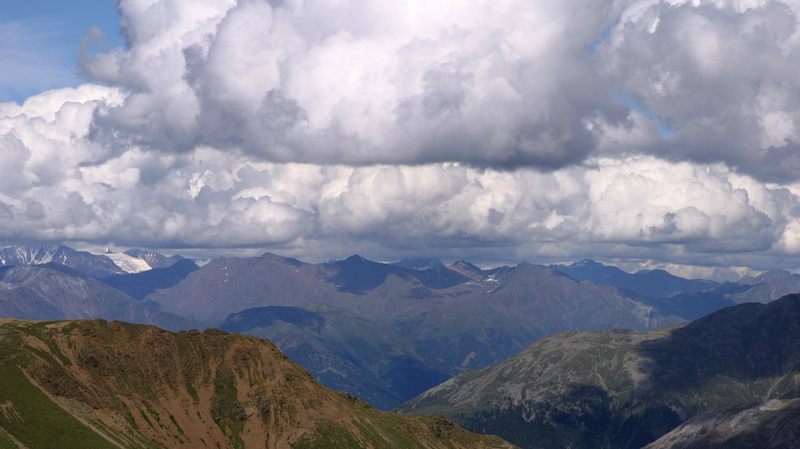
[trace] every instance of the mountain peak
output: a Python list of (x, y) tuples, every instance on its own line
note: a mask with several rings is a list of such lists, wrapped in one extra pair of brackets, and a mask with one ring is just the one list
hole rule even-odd
[(345, 259), (344, 261), (350, 263), (356, 263), (371, 262), (371, 261), (363, 257), (358, 254), (354, 254)]
[(463, 260), (455, 261), (451, 266), (451, 268), (464, 274), (468, 274), (479, 275), (483, 273), (483, 270), (479, 267), (467, 261)]
[(300, 261), (299, 259), (287, 257), (279, 255), (269, 252), (264, 252), (260, 257), (260, 259), (265, 260), (270, 260), (279, 262), (290, 266), (299, 267), (305, 265), (305, 262)]
[(575, 268), (596, 267), (606, 267), (603, 264), (592, 259), (583, 259), (573, 263), (568, 268)]
[(629, 273), (617, 267), (600, 263), (591, 259), (585, 259), (568, 266), (556, 265), (550, 267), (580, 282), (589, 282), (599, 285), (608, 285), (646, 298), (669, 298), (680, 293), (691, 293), (703, 291), (718, 285), (714, 282), (698, 279), (685, 279), (674, 275), (662, 269), (642, 270), (635, 273)]
[(514, 267), (515, 270), (534, 271), (545, 273), (543, 272), (555, 272), (551, 268), (538, 264), (534, 264), (527, 261), (523, 261)]
[(393, 263), (393, 265), (415, 270), (441, 269), (445, 267), (444, 263), (439, 258), (424, 257), (419, 258), (411, 258), (403, 259), (397, 262)]
[(787, 270), (775, 269), (763, 273), (756, 278), (758, 282), (773, 282), (787, 279), (791, 279), (795, 275)]
[(145, 261), (151, 268), (165, 268), (170, 266), (185, 258), (179, 255), (167, 256), (155, 251), (136, 248), (132, 248), (123, 252), (123, 254)]
[(361, 294), (373, 289), (383, 284), (388, 276), (393, 274), (406, 277), (404, 268), (372, 261), (364, 258), (357, 254), (351, 256), (344, 260), (335, 262), (331, 264), (337, 271), (330, 280), (336, 284), (339, 290), (352, 293)]

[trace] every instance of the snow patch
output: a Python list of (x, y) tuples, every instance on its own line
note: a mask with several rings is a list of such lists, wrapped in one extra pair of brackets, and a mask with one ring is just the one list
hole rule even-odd
[(97, 253), (96, 254), (108, 257), (121, 269), (127, 273), (137, 273), (153, 269), (147, 262), (142, 259), (131, 256), (124, 253)]

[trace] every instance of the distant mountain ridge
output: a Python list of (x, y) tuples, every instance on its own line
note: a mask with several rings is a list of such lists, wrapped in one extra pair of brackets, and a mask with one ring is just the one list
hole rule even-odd
[(123, 274), (123, 270), (107, 257), (83, 251), (78, 251), (63, 245), (43, 245), (41, 246), (16, 246), (0, 249), (0, 265), (7, 266), (27, 266), (51, 263), (63, 265), (94, 277), (104, 277), (116, 274)]
[(673, 275), (663, 270), (641, 270), (634, 273), (628, 273), (616, 267), (605, 265), (590, 259), (585, 259), (567, 266), (563, 265), (551, 265), (552, 268), (564, 273), (579, 281), (588, 281), (600, 285), (608, 285), (646, 297), (653, 298), (668, 298), (680, 293), (694, 293), (710, 289), (717, 286), (716, 282), (706, 280), (686, 279)]
[(84, 251), (79, 251), (64, 245), (17, 245), (0, 249), (0, 266), (28, 266), (52, 263), (66, 266), (98, 279), (128, 273), (135, 273), (147, 271), (153, 268), (166, 268), (181, 260), (186, 259), (181, 256), (165, 256), (157, 252), (138, 249), (131, 249), (121, 253), (106, 252), (101, 254)]
[[(391, 263), (374, 262), (359, 256), (322, 263), (310, 263), (269, 253), (258, 257), (214, 259), (199, 269), (191, 260), (140, 250), (114, 254), (169, 266), (135, 273), (120, 273), (100, 278), (109, 288), (90, 287), (78, 296), (70, 286), (89, 282), (85, 279), (53, 282), (54, 276), (36, 277), (39, 288), (31, 284), (6, 292), (5, 314), (13, 317), (46, 319), (96, 317), (155, 323), (174, 329), (184, 326), (218, 326), (274, 340), (290, 356), (304, 365), (328, 386), (358, 394), (380, 408), (392, 408), (446, 378), (471, 369), (482, 368), (518, 353), (532, 342), (557, 332), (621, 328), (648, 330), (695, 319), (745, 300), (752, 294), (767, 299), (794, 286), (795, 274), (775, 272), (748, 281), (756, 284), (729, 283), (717, 284), (668, 276), (667, 280), (690, 290), (667, 298), (646, 297), (624, 289), (578, 280), (556, 269), (528, 263), (484, 269), (464, 260), (447, 265), (437, 258), (407, 259)], [(64, 313), (62, 305), (84, 304), (88, 311)], [(130, 311), (127, 317), (111, 306), (122, 299)], [(64, 267), (62, 277), (87, 276)], [(634, 273), (629, 278), (649, 280)], [(297, 318), (318, 317), (310, 322)], [(622, 270), (597, 264), (602, 269)], [(712, 287), (697, 292), (700, 285)]]
[(0, 317), (45, 320), (100, 318), (122, 320), (130, 322), (151, 323), (172, 329), (195, 327), (198, 323), (162, 311), (150, 306), (143, 305), (121, 292), (89, 276), (62, 265), (51, 262), (45, 265), (1, 267), (0, 272)]
[(342, 261), (338, 261), (327, 264), (334, 274), (328, 279), (336, 284), (339, 289), (346, 292), (359, 294), (364, 293), (381, 285), (392, 275), (404, 279), (412, 279), (421, 283), (424, 288), (442, 289), (457, 286), (470, 280), (459, 273), (444, 266), (441, 261), (428, 259), (421, 263), (420, 259), (402, 261), (395, 264), (388, 264), (371, 261), (360, 256), (354, 255)]
[[(523, 263), (517, 266), (486, 270), (455, 264), (449, 267), (424, 262), (419, 269), (375, 262), (356, 256), (340, 261), (312, 264), (267, 253), (260, 257), (216, 259), (188, 275), (176, 285), (150, 293), (144, 300), (160, 305), (162, 311), (206, 322), (220, 322), (236, 317), (243, 323), (249, 322), (247, 316), (281, 307), (293, 307), (301, 317), (303, 311), (319, 314), (319, 310), (339, 310), (375, 333), (374, 340), (387, 342), (387, 353), (405, 354), (401, 371), (418, 370), (418, 384), (414, 386), (386, 381), (382, 388), (367, 380), (370, 390), (356, 390), (384, 408), (396, 405), (412, 392), (431, 386), (443, 375), (454, 375), (466, 369), (481, 367), (514, 354), (529, 343), (550, 333), (573, 329), (601, 329), (628, 327), (642, 330), (680, 322), (681, 318), (662, 314), (653, 307), (626, 296), (609, 287), (583, 284), (546, 267)], [(306, 366), (328, 385), (338, 388), (357, 388), (360, 380), (388, 378), (379, 366), (389, 366), (391, 358), (371, 358), (368, 351), (352, 350), (360, 345), (352, 345), (342, 338), (369, 339), (369, 335), (355, 331), (338, 318), (325, 323), (339, 323), (323, 332), (310, 325), (279, 319), (247, 329), (235, 328), (244, 332), (275, 339), (278, 345)], [(409, 344), (400, 341), (409, 341), (425, 351), (409, 350)], [(295, 336), (282, 338), (281, 332)]]
[(179, 255), (167, 256), (154, 251), (135, 248), (124, 251), (124, 254), (143, 260), (152, 268), (167, 268), (187, 258)]
[(553, 265), (552, 267), (582, 282), (613, 286), (668, 315), (676, 315), (688, 320), (693, 320), (733, 305), (753, 302), (768, 303), (786, 295), (800, 292), (800, 276), (784, 270), (771, 270), (756, 276), (745, 276), (737, 281), (720, 283), (701, 279), (684, 279), (662, 270), (642, 270), (635, 273), (627, 273), (616, 267), (604, 265), (588, 259), (569, 265)]
[(171, 287), (177, 284), (192, 272), (199, 268), (194, 262), (188, 259), (181, 259), (175, 263), (162, 268), (155, 268), (142, 272), (136, 273), (120, 274), (101, 279), (102, 282), (119, 290), (138, 300), (144, 300), (146, 296), (157, 290)]
[(283, 306), (269, 306), (245, 310), (229, 316), (219, 327), (226, 331), (246, 333), (271, 340), (292, 359), (312, 371), (323, 384), (334, 389), (350, 392), (378, 407), (388, 409), (419, 394), (429, 386), (437, 384), (450, 377), (445, 365), (411, 339), (397, 334), (358, 315), (336, 308), (321, 306), (304, 308)]
[(772, 270), (755, 277), (744, 277), (738, 282), (752, 285), (752, 288), (737, 293), (730, 296), (733, 301), (740, 304), (749, 302), (768, 303), (788, 294), (800, 292), (800, 275), (794, 274), (784, 270)]

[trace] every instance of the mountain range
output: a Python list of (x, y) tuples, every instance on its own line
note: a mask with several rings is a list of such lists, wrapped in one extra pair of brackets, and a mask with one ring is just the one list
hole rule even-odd
[(62, 245), (45, 245), (43, 246), (16, 246), (0, 249), (0, 266), (24, 266), (41, 265), (51, 263), (65, 266), (92, 277), (105, 277), (126, 272), (118, 266), (107, 256), (94, 254), (84, 251), (78, 251)]
[[(665, 272), (653, 271), (630, 274), (589, 260), (570, 265), (547, 267), (528, 263), (485, 269), (463, 260), (448, 265), (437, 259), (408, 259), (393, 263), (378, 263), (359, 256), (322, 263), (311, 263), (267, 253), (259, 257), (215, 259), (202, 267), (180, 256), (167, 257), (151, 251), (131, 250), (119, 254), (161, 267), (135, 273), (117, 273), (96, 279), (90, 274), (55, 263), (66, 259), (49, 257), (49, 266), (28, 266), (30, 272), (43, 271), (48, 275), (26, 276), (24, 281), (0, 283), (0, 314), (25, 319), (105, 318), (156, 324), (171, 329), (216, 327), (271, 339), (294, 360), (302, 364), (327, 386), (356, 394), (379, 408), (390, 409), (454, 375), (487, 366), (514, 355), (539, 338), (563, 331), (616, 329), (651, 330), (695, 319), (752, 298), (766, 301), (777, 293), (799, 291), (798, 276), (785, 272), (770, 272), (732, 284), (683, 279)], [(628, 279), (634, 288), (620, 288), (603, 283), (608, 279)], [(49, 250), (18, 247), (12, 253), (54, 254)], [(85, 253), (90, 260), (107, 260), (105, 255)], [(587, 273), (617, 273), (588, 279)], [(26, 258), (26, 264), (47, 260)], [(633, 292), (649, 289), (649, 296)], [(680, 292), (667, 298), (665, 291)]]
[(172, 329), (181, 329), (197, 327), (197, 323), (179, 316), (164, 312), (153, 306), (144, 304), (131, 298), (127, 295), (89, 276), (55, 263), (33, 266), (0, 267), (0, 317), (10, 317), (22, 319), (51, 320), (93, 318), (102, 317), (108, 319), (140, 323), (149, 323)]
[(102, 254), (93, 253), (86, 251), (79, 251), (63, 245), (17, 245), (0, 249), (0, 266), (26, 266), (41, 265), (50, 263), (66, 266), (79, 272), (99, 279), (129, 273), (136, 273), (150, 270), (154, 268), (166, 268), (185, 258), (180, 255), (166, 256), (157, 252), (139, 249), (132, 249), (118, 253), (107, 251)]
[(725, 438), (734, 437), (744, 442), (798, 419), (796, 402), (769, 402), (773, 400), (791, 401), (800, 395), (800, 295), (790, 295), (765, 305), (750, 303), (725, 309), (685, 325), (642, 333), (628, 330), (562, 333), (539, 340), (515, 356), (495, 365), (452, 378), (401, 407), (407, 413), (448, 416), (468, 429), (498, 435), (523, 448), (639, 448), (652, 442), (654, 447), (682, 447), (675, 441), (696, 441), (684, 447), (705, 447), (703, 441), (727, 448), (713, 433), (727, 425), (740, 425), (737, 431), (723, 431)]
[(270, 339), (292, 359), (311, 371), (326, 386), (343, 391), (347, 391), (381, 408), (389, 408), (419, 394), (429, 386), (438, 384), (451, 376), (448, 367), (413, 339), (401, 336), (360, 316), (344, 310), (329, 306), (314, 306), (306, 308), (279, 306), (271, 306), (245, 310), (229, 316), (219, 327), (227, 331), (244, 333)]
[[(433, 265), (418, 269), (374, 262), (356, 256), (340, 261), (312, 264), (267, 253), (257, 258), (219, 258), (193, 272), (173, 287), (158, 290), (144, 298), (147, 303), (157, 304), (162, 311), (208, 323), (230, 323), (231, 318), (239, 321), (236, 331), (275, 339), (279, 346), (333, 388), (350, 388), (359, 385), (357, 392), (381, 407), (393, 407), (449, 376), (468, 369), (482, 367), (514, 354), (536, 339), (555, 332), (574, 329), (603, 329), (624, 327), (642, 330), (681, 322), (681, 317), (661, 314), (655, 308), (631, 298), (613, 288), (581, 283), (546, 267), (526, 263), (484, 271), (476, 268), (463, 273), (458, 266)], [(381, 371), (391, 366), (401, 378), (413, 374), (414, 382), (389, 380)], [(293, 320), (304, 311), (324, 318), (315, 320)], [(274, 307), (290, 307), (298, 313), (273, 315)], [(383, 341), (379, 351), (355, 350), (374, 346), (364, 340)], [(374, 389), (376, 377), (386, 384)], [(266, 324), (258, 321), (266, 315)]]
[(686, 279), (671, 274), (664, 270), (641, 270), (634, 273), (628, 273), (616, 267), (605, 265), (590, 259), (586, 259), (570, 265), (551, 265), (550, 267), (567, 275), (579, 281), (587, 281), (594, 284), (611, 286), (641, 296), (649, 298), (668, 298), (681, 293), (694, 293), (704, 291), (714, 287), (718, 284), (712, 281), (697, 279)]
[[(796, 422), (800, 359), (796, 344), (799, 301), (794, 295), (776, 301), (779, 295), (800, 291), (800, 276), (777, 270), (727, 283), (681, 278), (659, 270), (630, 273), (592, 261), (550, 267), (528, 263), (485, 269), (463, 260), (448, 265), (437, 259), (407, 259), (392, 263), (376, 262), (357, 256), (317, 264), (268, 253), (259, 257), (217, 258), (200, 267), (190, 259), (139, 250), (99, 255), (55, 246), (5, 248), (0, 271), (0, 316), (22, 319), (66, 320), (100, 318), (158, 325), (172, 330), (217, 328), (270, 340), (325, 386), (352, 394), (383, 410), (401, 406), (403, 412), (446, 415), (476, 432), (496, 434), (523, 448), (574, 447), (624, 448), (719, 447), (763, 439), (778, 448), (788, 440), (769, 435)], [(113, 424), (80, 414), (80, 398), (57, 403), (103, 439), (134, 438), (143, 447), (156, 447), (171, 438), (180, 448), (194, 440), (169, 403), (140, 415), (155, 433), (144, 430), (136, 414), (125, 423), (114, 414)], [(241, 447), (258, 426), (245, 428), (222, 416), (211, 393), (211, 420), (218, 430), (200, 429), (204, 440)], [(348, 441), (349, 435), (364, 443), (363, 428), (346, 425), (330, 434), (311, 426), (310, 441)], [(97, 380), (78, 370), (68, 375), (89, 383), (74, 388), (90, 392)], [(0, 432), (0, 448), (25, 446), (16, 436)], [(92, 332), (104, 333), (103, 326), (119, 326), (139, 336), (145, 327), (99, 323)], [(446, 421), (434, 421), (434, 436), (454, 427)], [(147, 410), (154, 405), (124, 396), (123, 402)], [(5, 329), (15, 328), (38, 329), (39, 324), (15, 322)], [(162, 363), (200, 363), (167, 355)], [(163, 333), (161, 339), (183, 342), (183, 334)], [(57, 335), (62, 324), (40, 324)], [(14, 360), (49, 356), (15, 353)], [(117, 352), (103, 356), (124, 367)], [(176, 418), (171, 427), (163, 419), (166, 410)], [(41, 351), (53, 343), (28, 342)], [(181, 407), (209, 406), (202, 394), (198, 403)], [(207, 370), (202, 382), (217, 383)], [(11, 419), (12, 411), (0, 411), (0, 418)]]

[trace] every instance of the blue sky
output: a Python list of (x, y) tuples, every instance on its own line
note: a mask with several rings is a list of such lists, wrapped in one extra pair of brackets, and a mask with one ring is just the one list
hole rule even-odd
[(22, 101), (29, 96), (48, 89), (80, 84), (81, 80), (77, 68), (82, 37), (94, 25), (105, 33), (105, 40), (97, 45), (103, 49), (123, 45), (122, 39), (119, 34), (119, 18), (114, 0), (0, 0), (0, 88), (0, 101)]

